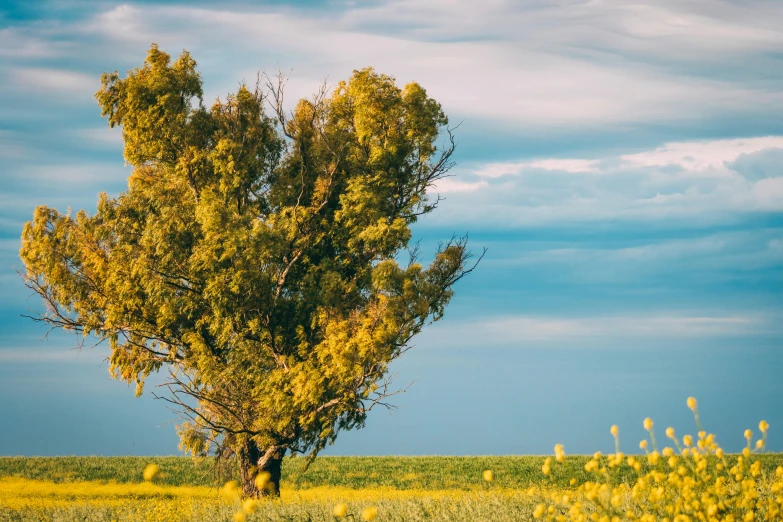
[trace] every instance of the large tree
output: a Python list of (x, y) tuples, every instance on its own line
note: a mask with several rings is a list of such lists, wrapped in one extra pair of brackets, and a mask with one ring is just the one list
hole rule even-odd
[[(369, 409), (389, 397), (388, 368), (426, 323), (441, 318), (455, 282), (473, 269), (464, 238), (444, 242), (426, 269), (417, 260), (418, 250), (411, 246), (411, 224), (437, 206), (426, 191), (450, 169), (454, 143), (441, 107), (416, 82), (399, 89), (392, 78), (363, 68), (328, 94), (325, 89), (288, 112), (283, 109), (283, 81), (267, 81), (266, 88), (240, 86), (238, 92), (205, 108), (196, 63), (186, 51), (175, 61), (153, 44), (144, 63), (121, 79), (117, 72), (104, 74), (96, 98), (111, 127), (122, 127), (125, 160), (132, 168), (127, 190), (116, 197), (100, 194), (96, 213), (63, 213), (41, 205), (23, 229), (21, 250), (26, 282), (47, 304), (37, 320), (109, 342), (111, 375), (134, 384), (139, 395), (149, 374), (168, 368), (163, 396), (188, 418), (178, 427), (182, 448), (199, 456), (214, 452), (239, 459), (244, 494), (262, 495), (253, 478), (260, 472), (269, 472), (274, 491), (278, 491), (281, 461), (288, 451), (315, 455), (343, 430), (364, 426)], [(406, 250), (412, 255), (404, 266), (398, 262)], [(440, 134), (447, 139), (445, 148), (435, 146)]]

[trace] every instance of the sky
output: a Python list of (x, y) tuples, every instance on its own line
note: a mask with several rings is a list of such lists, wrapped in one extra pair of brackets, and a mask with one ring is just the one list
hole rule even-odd
[(0, 455), (178, 455), (175, 415), (147, 392), (141, 397), (108, 375), (105, 346), (77, 351), (75, 338), (44, 330), (25, 316), (43, 310), (18, 275), (20, 230), (38, 205), (95, 211), (98, 192), (117, 194), (127, 186), (120, 131), (108, 128), (93, 98), (102, 72), (139, 67), (152, 41), (174, 56), (186, 48), (198, 62), (207, 102), (236, 91), (241, 82), (254, 82), (259, 71), (290, 74), (286, 97), (290, 104), (367, 66), (395, 77), (400, 85), (417, 80), (458, 127), (457, 167), (434, 191), (446, 199), (413, 229), (426, 252), (453, 234), (469, 233), (472, 248), (489, 250), (475, 272), (460, 282), (444, 319), (426, 328), (393, 370), (401, 388), (413, 382), (392, 412), (373, 410), (364, 429), (341, 434), (327, 453), (335, 455), (462, 455), (549, 454), (558, 442), (571, 454), (613, 450), (610, 425), (619, 425), (622, 449), (633, 452), (643, 435), (642, 420), (652, 416), (661, 439), (666, 425), (681, 433), (697, 431), (685, 399), (696, 396), (705, 428), (730, 452), (743, 448), (743, 431), (769, 421), (769, 449), (783, 452), (783, 122), (783, 2), (771, 0), (549, 1), (387, 0), (310, 2), (46, 1), (0, 3)]

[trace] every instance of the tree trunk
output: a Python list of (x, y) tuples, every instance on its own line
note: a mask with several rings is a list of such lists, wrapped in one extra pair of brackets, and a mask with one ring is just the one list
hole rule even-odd
[(254, 440), (250, 440), (245, 443), (243, 447), (238, 453), (239, 463), (240, 467), (241, 483), (243, 497), (251, 497), (256, 498), (260, 496), (258, 489), (255, 484), (255, 479), (258, 472), (257, 464), (261, 455), (260, 450)]
[[(249, 440), (239, 453), (242, 492), (245, 498), (258, 498), (264, 496), (279, 496), (282, 460), (285, 454), (285, 448), (273, 447), (262, 452), (254, 441)], [(263, 475), (268, 478), (256, 480)]]

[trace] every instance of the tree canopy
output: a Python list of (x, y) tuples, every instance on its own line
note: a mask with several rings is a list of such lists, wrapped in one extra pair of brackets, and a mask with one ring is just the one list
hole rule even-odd
[(455, 144), (440, 105), (416, 82), (399, 89), (393, 79), (369, 68), (355, 71), (350, 79), (297, 104), (292, 111), (283, 110), (284, 79), (267, 79), (266, 86), (240, 89), (206, 109), (196, 61), (185, 51), (175, 61), (153, 44), (143, 65), (121, 78), (117, 72), (104, 74), (96, 98), (110, 126), (121, 126), (125, 160), (132, 168), (127, 189), (116, 197), (100, 194), (96, 213), (63, 213), (41, 205), (23, 229), (21, 255), (26, 267), (25, 282), (46, 301), (38, 320), (108, 342), (111, 374), (142, 389), (147, 376), (165, 367), (168, 373), (161, 397), (173, 403), (187, 419), (178, 428), (183, 449), (200, 456), (211, 451), (240, 458), (245, 494), (260, 494), (254, 478), (259, 471), (270, 473), (272, 486), (278, 488), (280, 461), (287, 452), (316, 453), (334, 440), (339, 431), (363, 426), (370, 408), (389, 397), (388, 368), (428, 322), (441, 318), (453, 292), (452, 285), (475, 267), (464, 237), (445, 241), (427, 267), (422, 266), (409, 226), (438, 205), (426, 192), (449, 171)]

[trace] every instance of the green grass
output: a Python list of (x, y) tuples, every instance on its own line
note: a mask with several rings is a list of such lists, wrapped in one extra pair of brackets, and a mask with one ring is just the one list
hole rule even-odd
[[(387, 486), (399, 489), (472, 489), (482, 483), (481, 474), (486, 468), (493, 471), (496, 484), (512, 488), (525, 488), (543, 483), (541, 467), (545, 457), (538, 456), (460, 457), (318, 457), (307, 471), (303, 471), (305, 460), (301, 458), (289, 458), (284, 461), (282, 487), (301, 489), (319, 486), (342, 486), (356, 488)], [(57, 482), (81, 480), (115, 481), (121, 483), (141, 481), (143, 468), (150, 463), (158, 463), (163, 473), (159, 483), (178, 486), (213, 486), (235, 477), (223, 475), (218, 481), (211, 459), (197, 463), (187, 457), (0, 457), (0, 477), (11, 476), (32, 479), (45, 479)], [(583, 467), (588, 456), (569, 456), (564, 465), (553, 466), (553, 485), (567, 487), (572, 477), (581, 483), (589, 478)], [(771, 472), (779, 465), (783, 465), (783, 454), (767, 454), (759, 456), (764, 469)]]

